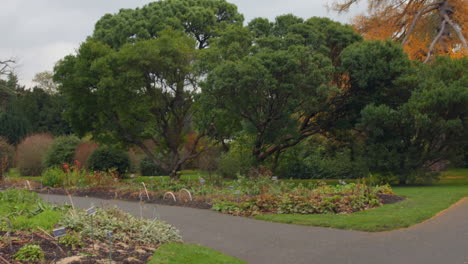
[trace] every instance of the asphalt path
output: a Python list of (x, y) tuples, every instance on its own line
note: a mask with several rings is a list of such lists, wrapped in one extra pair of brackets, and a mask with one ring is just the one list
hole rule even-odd
[[(271, 223), (244, 217), (237, 217), (223, 214), (208, 210), (149, 204), (140, 205), (136, 202), (77, 197), (73, 197), (73, 202), (76, 207), (85, 209), (93, 205), (101, 207), (107, 207), (116, 206), (129, 213), (147, 218), (157, 217), (175, 226), (180, 230), (185, 242), (197, 244), (217, 250), (252, 264), (393, 264), (468, 264), (468, 198), (466, 198), (434, 218), (409, 228), (386, 232), (373, 233), (342, 230), (328, 228)], [(68, 197), (53, 195), (40, 195), (46, 200), (53, 203), (70, 203)]]

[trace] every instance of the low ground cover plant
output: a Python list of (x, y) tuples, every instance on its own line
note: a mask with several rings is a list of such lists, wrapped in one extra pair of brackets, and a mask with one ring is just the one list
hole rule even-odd
[[(71, 256), (75, 256), (88, 263), (97, 263), (108, 260), (109, 253), (109, 231), (115, 247), (113, 254), (118, 263), (125, 263), (134, 256), (143, 261), (148, 261), (160, 245), (167, 243), (180, 243), (182, 240), (178, 230), (169, 224), (156, 220), (139, 219), (116, 208), (97, 208), (92, 221), (90, 216), (83, 210), (76, 210), (68, 206), (55, 206), (42, 201), (36, 193), (20, 190), (11, 189), (0, 193), (0, 236), (10, 233), (8, 240), (14, 241), (13, 248), (8, 247), (9, 241), (0, 240), (0, 254), (12, 263), (30, 263), (34, 262), (47, 263)], [(64, 227), (67, 234), (57, 240), (53, 239), (49, 234), (53, 228)]]

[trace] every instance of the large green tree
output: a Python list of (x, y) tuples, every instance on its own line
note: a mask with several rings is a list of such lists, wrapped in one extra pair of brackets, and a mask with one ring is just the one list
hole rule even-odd
[(371, 170), (387, 176), (391, 175), (396, 176), (401, 184), (412, 182), (428, 174), (432, 165), (438, 162), (452, 159), (457, 155), (463, 155), (464, 148), (468, 145), (468, 95), (466, 70), (468, 66), (468, 58), (452, 59), (445, 57), (438, 57), (432, 65), (419, 65), (400, 81), (400, 85), (411, 87), (412, 92), (408, 101), (401, 105), (397, 106), (382, 103), (369, 105), (362, 111), (360, 121), (357, 127), (365, 133), (366, 156)]
[(235, 5), (229, 3), (224, 0), (165, 0), (153, 2), (141, 8), (133, 9), (123, 9), (118, 13), (113, 15), (109, 14), (102, 17), (97, 23), (93, 34), (91, 38), (105, 43), (114, 48), (118, 48), (129, 42), (133, 42), (158, 37), (159, 32), (169, 26), (176, 30), (185, 32), (196, 40), (198, 48), (201, 49), (208, 47), (210, 39), (219, 35), (228, 24), (235, 24), (241, 26), (243, 22), (243, 16), (239, 14)]
[(227, 31), (215, 42), (207, 54), (209, 72), (202, 89), (200, 103), (206, 112), (204, 125), (215, 124), (218, 139), (231, 138), (239, 131), (250, 134), (254, 139), (252, 154), (259, 163), (296, 145), (312, 135), (326, 133), (336, 129), (352, 128), (361, 109), (369, 103), (380, 100), (395, 100), (392, 96), (381, 98), (388, 91), (392, 91), (396, 79), (408, 69), (409, 62), (401, 47), (390, 42), (365, 42), (348, 27), (327, 19), (313, 18), (305, 21), (291, 15), (279, 16), (273, 23), (265, 19), (255, 19), (244, 29), (235, 28)]
[[(192, 129), (193, 96), (198, 90), (198, 77), (193, 67), (197, 57), (196, 47), (201, 50), (209, 47), (211, 40), (215, 38), (228, 26), (242, 26), (243, 18), (237, 11), (237, 7), (223, 0), (165, 0), (151, 3), (141, 8), (133, 9), (123, 9), (115, 15), (107, 14), (97, 22), (93, 35), (81, 46), (77, 56), (68, 56), (55, 68), (55, 78), (58, 82), (69, 103), (68, 118), (79, 133), (92, 132), (97, 140), (139, 146), (154, 162), (175, 176), (183, 164), (199, 155), (197, 146), (204, 135), (203, 132), (189, 139)], [(149, 139), (156, 147), (156, 151), (143, 142)]]
[[(168, 29), (158, 33), (158, 39), (143, 40), (122, 46), (118, 52), (105, 44), (91, 40), (81, 45), (76, 56), (68, 56), (55, 67), (56, 80), (60, 85), (60, 91), (67, 97), (68, 105), (67, 115), (73, 126), (81, 135), (90, 131), (98, 141), (138, 146), (156, 163), (175, 176), (185, 162), (197, 157), (196, 146), (199, 142), (201, 135), (187, 148), (185, 144), (191, 128), (191, 111), (194, 95), (197, 91), (197, 76), (194, 72), (193, 68), (198, 52), (195, 48), (195, 41), (181, 32)], [(157, 146), (157, 153), (144, 144), (144, 140), (150, 140)]]

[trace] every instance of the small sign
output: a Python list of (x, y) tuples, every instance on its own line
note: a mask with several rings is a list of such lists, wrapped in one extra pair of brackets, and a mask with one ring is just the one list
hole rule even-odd
[(34, 215), (37, 215), (43, 212), (43, 209), (39, 207), (40, 208), (38, 208), (31, 212), (33, 216)]
[(96, 211), (95, 207), (92, 207), (86, 210), (86, 211), (89, 216), (93, 215), (97, 212)]
[(235, 192), (236, 195), (239, 195), (240, 193), (239, 189), (238, 191), (237, 189)]
[(58, 229), (54, 229), (53, 232), (53, 236), (56, 238), (58, 238), (66, 235), (66, 229), (64, 228), (60, 228)]
[(204, 178), (200, 178), (200, 180), (199, 180), (201, 184), (204, 184), (205, 183), (205, 179)]
[(108, 231), (106, 234), (108, 239), (111, 239), (113, 236), (113, 232), (112, 231)]
[(278, 179), (278, 177), (277, 176), (273, 176), (272, 179), (273, 181), (277, 181)]
[(234, 186), (229, 186), (228, 188), (231, 190), (235, 189), (234, 188)]

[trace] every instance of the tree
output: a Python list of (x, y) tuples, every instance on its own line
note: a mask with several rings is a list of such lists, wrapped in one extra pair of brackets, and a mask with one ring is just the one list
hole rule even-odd
[(229, 3), (224, 0), (165, 0), (150, 3), (142, 8), (133, 9), (122, 9), (118, 14), (112, 15), (108, 14), (102, 17), (96, 24), (94, 32), (91, 38), (105, 43), (114, 48), (118, 48), (129, 42), (134, 42), (138, 40), (144, 40), (158, 37), (158, 33), (169, 26), (176, 30), (185, 32), (196, 40), (198, 48), (201, 49), (208, 47), (210, 39), (216, 37), (228, 24), (235, 24), (241, 26), (243, 22), (243, 16), (239, 14), (235, 5)]
[[(468, 7), (465, 0), (368, 0), (369, 12), (368, 16), (359, 16), (355, 18), (354, 24), (358, 31), (367, 39), (384, 39), (391, 38), (401, 42), (412, 59), (428, 62), (434, 54), (445, 55), (449, 55), (453, 57), (460, 57), (468, 54), (468, 46), (466, 38), (468, 35), (468, 25), (467, 21)], [(344, 0), (335, 2), (334, 9), (340, 12), (345, 12), (354, 4), (361, 0)]]
[[(90, 132), (99, 142), (116, 143), (139, 146), (151, 160), (166, 170), (171, 172), (171, 176), (176, 177), (183, 164), (193, 159), (198, 155), (197, 146), (203, 134), (198, 135), (189, 148), (184, 145), (191, 130), (191, 121), (193, 97), (197, 90), (197, 81), (198, 77), (193, 68), (197, 58), (194, 40), (188, 37), (182, 32), (167, 29), (158, 33), (158, 39), (142, 40), (122, 46), (120, 50), (114, 50), (106, 44), (90, 40), (82, 44), (76, 56), (68, 56), (55, 67), (55, 79), (60, 85), (60, 91), (66, 96), (68, 104), (67, 117), (80, 135)], [(144, 140), (151, 140), (156, 146), (157, 152), (144, 144)]]
[(36, 74), (33, 80), (37, 85), (37, 88), (39, 88), (43, 90), (49, 94), (53, 94), (57, 93), (57, 85), (53, 80), (53, 72), (48, 71), (44, 71)]
[[(240, 132), (253, 136), (252, 154), (258, 164), (315, 134), (321, 133), (339, 125), (341, 119), (348, 114), (348, 105), (360, 96), (375, 93), (382, 86), (368, 87), (379, 82), (362, 85), (344, 80), (354, 80), (353, 76), (362, 74), (374, 65), (381, 76), (390, 68), (399, 66), (398, 60), (408, 61), (402, 50), (391, 44), (376, 43), (377, 49), (369, 50), (367, 56), (368, 60), (357, 65), (348, 72), (341, 72), (339, 65), (347, 56), (339, 56), (354, 45), (359, 46), (359, 37), (346, 26), (339, 25), (327, 19), (314, 18), (306, 21), (291, 15), (277, 17), (275, 22), (271, 23), (264, 19), (256, 19), (245, 29), (234, 28), (223, 33), (221, 37), (213, 42), (211, 49), (207, 52), (208, 68), (212, 67), (203, 85), (199, 101), (205, 113), (198, 121), (201, 126), (216, 126), (214, 137), (218, 139), (232, 138)], [(333, 38), (327, 36), (330, 29), (341, 33)], [(389, 83), (402, 69), (384, 79)], [(358, 113), (361, 109), (352, 109)], [(345, 74), (352, 75), (345, 78)]]
[(468, 66), (468, 59), (453, 59), (438, 57), (431, 66), (420, 65), (402, 79), (402, 83), (414, 88), (408, 102), (398, 107), (392, 107), (382, 104), (369, 105), (362, 111), (360, 121), (357, 127), (366, 134), (365, 146), (370, 169), (385, 176), (396, 175), (401, 184), (412, 182), (428, 175), (431, 166), (439, 161), (449, 160), (458, 155), (463, 155), (464, 148), (468, 145), (468, 90), (466, 86), (468, 79), (464, 73)]
[(49, 132), (55, 136), (67, 135), (72, 133), (72, 132), (69, 122), (66, 121), (63, 116), (66, 106), (65, 97), (59, 93), (49, 93), (43, 89), (36, 87), (32, 89), (19, 90), (14, 103), (17, 109), (22, 112), (23, 116), (28, 120), (31, 126), (31, 132), (38, 133), (45, 133)]

